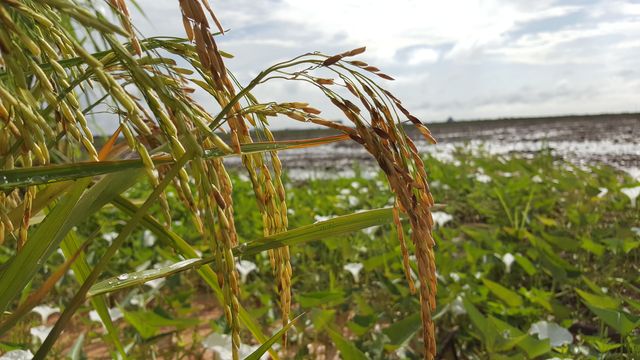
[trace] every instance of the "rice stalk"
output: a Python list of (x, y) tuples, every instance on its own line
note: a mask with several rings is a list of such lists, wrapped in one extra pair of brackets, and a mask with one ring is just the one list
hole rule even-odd
[[(77, 3), (66, 0), (21, 1), (3, 0), (0, 5), (0, 163), (3, 170), (44, 167), (48, 164), (73, 164), (79, 161), (134, 160), (143, 166), (153, 192), (143, 207), (137, 210), (128, 224), (89, 275), (38, 352), (37, 357), (44, 357), (75, 312), (85, 300), (85, 295), (138, 222), (145, 218), (153, 201), (158, 201), (166, 224), (171, 225), (171, 210), (166, 199), (165, 188), (172, 183), (191, 215), (193, 223), (215, 258), (215, 278), (210, 273), (206, 279), (217, 279), (226, 319), (231, 329), (233, 359), (239, 358), (240, 322), (247, 321), (239, 301), (239, 284), (234, 252), (239, 246), (232, 199), (233, 185), (220, 157), (207, 156), (213, 152), (240, 155), (250, 178), (262, 220), (264, 237), (269, 238), (288, 230), (286, 193), (282, 181), (282, 165), (275, 146), (272, 152), (242, 153), (255, 144), (254, 135), (273, 143), (275, 139), (269, 128), (269, 118), (277, 116), (338, 130), (367, 150), (382, 169), (396, 198), (394, 217), (402, 253), (404, 270), (410, 289), (419, 291), (426, 359), (435, 357), (435, 336), (431, 313), (435, 308), (436, 281), (430, 208), (433, 204), (424, 165), (413, 142), (405, 133), (402, 125), (406, 118), (429, 142), (435, 142), (428, 129), (394, 96), (371, 80), (371, 76), (393, 80), (378, 68), (352, 58), (365, 52), (364, 47), (329, 56), (311, 52), (267, 68), (245, 86), (240, 85), (224, 65), (225, 53), (218, 49), (212, 29), (225, 33), (207, 0), (179, 0), (187, 39), (138, 39), (124, 0), (108, 0), (120, 23), (119, 27)], [(17, 257), (33, 233), (30, 219), (68, 189), (68, 185), (39, 182), (23, 189), (9, 188), (0, 194), (0, 244), (16, 242)], [(349, 121), (348, 125), (322, 118), (320, 110), (305, 102), (261, 103), (250, 92), (260, 84), (275, 81), (301, 81), (320, 90)], [(283, 327), (290, 322), (292, 272), (289, 247), (273, 245), (268, 252), (277, 282)], [(118, 130), (124, 138), (124, 143), (110, 142), (106, 151), (98, 153), (86, 116), (98, 105), (105, 105), (120, 122)], [(414, 284), (410, 274), (409, 252), (400, 220), (401, 215), (408, 219), (418, 267), (419, 284)], [(211, 115), (192, 99), (193, 87), (200, 87), (209, 93), (221, 109)], [(178, 67), (175, 60), (162, 56), (159, 49), (187, 61), (191, 69)], [(91, 51), (83, 45), (81, 36), (100, 38)], [(96, 100), (89, 104), (82, 94), (96, 92)], [(160, 158), (174, 163), (170, 168), (158, 164)], [(219, 134), (228, 130), (230, 144), (226, 143)], [(332, 78), (317, 75), (317, 70), (333, 73)], [(116, 35), (127, 37), (129, 44), (123, 44)]]

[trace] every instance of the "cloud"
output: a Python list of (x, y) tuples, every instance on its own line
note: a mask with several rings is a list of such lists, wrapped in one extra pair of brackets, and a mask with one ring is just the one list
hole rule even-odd
[(415, 65), (426, 64), (436, 62), (439, 58), (439, 52), (435, 50), (428, 48), (421, 48), (412, 52), (408, 60), (408, 65)]
[[(640, 4), (634, 1), (612, 0), (449, 0), (403, 0), (389, 1), (327, 0), (320, 2), (297, 0), (210, 0), (224, 27), (232, 30), (219, 39), (220, 48), (237, 56), (226, 63), (242, 82), (249, 82), (258, 72), (276, 62), (315, 50), (330, 54), (365, 45), (368, 51), (360, 57), (397, 78), (398, 82), (384, 82), (412, 111), (427, 121), (443, 120), (450, 116), (457, 118), (471, 118), (637, 110), (635, 94), (640, 90), (640, 72), (636, 71), (636, 60), (640, 55)], [(144, 35), (184, 36), (177, 1), (138, 0), (151, 22), (135, 14), (135, 22)], [(325, 105), (322, 95), (312, 89), (288, 83), (269, 83), (256, 91), (262, 101), (290, 99)], [(290, 121), (276, 120), (277, 126), (300, 125)], [(341, 116), (331, 109), (325, 115), (330, 118)], [(203, 96), (198, 98), (205, 102), (212, 100)]]

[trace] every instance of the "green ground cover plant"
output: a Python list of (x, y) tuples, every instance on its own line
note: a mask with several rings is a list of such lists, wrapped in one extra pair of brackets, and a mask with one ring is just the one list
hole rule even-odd
[[(474, 155), (461, 148), (450, 162), (426, 157), (433, 191), (440, 193), (443, 205), (434, 211), (439, 290), (435, 320), (439, 356), (445, 359), (462, 358), (571, 358), (592, 359), (621, 357), (632, 358), (638, 351), (638, 261), (640, 242), (639, 216), (625, 190), (639, 186), (637, 180), (607, 166), (578, 167), (543, 153), (534, 157)], [(420, 358), (424, 350), (420, 335), (419, 303), (406, 287), (400, 246), (390, 218), (388, 224), (291, 246), (292, 266), (300, 271), (292, 277), (293, 313), (306, 312), (290, 336), (286, 357), (302, 358), (339, 355), (343, 358)], [(173, 266), (185, 260), (175, 252), (170, 240), (141, 227), (132, 234), (130, 243), (122, 249), (93, 291), (116, 289), (109, 297), (111, 307), (125, 315), (115, 323), (131, 357), (167, 356), (171, 357), (192, 356), (206, 351), (208, 333), (228, 333), (229, 328), (221, 313), (209, 314), (201, 304), (212, 292), (193, 265)], [(382, 174), (372, 177), (356, 169), (354, 177), (294, 181), (285, 174), (291, 226), (295, 228), (319, 221), (329, 221), (357, 210), (383, 208), (394, 201)], [(260, 252), (240, 257), (241, 303), (266, 332), (277, 330), (277, 289), (272, 280), (268, 254)], [(94, 239), (88, 246), (91, 266), (129, 219), (120, 206), (108, 207), (88, 220), (77, 236), (81, 239)], [(251, 195), (252, 183), (242, 172), (232, 171), (239, 222), (237, 231), (241, 242), (260, 237), (261, 219)], [(188, 223), (190, 214), (180, 203), (174, 189), (169, 189), (168, 200), (174, 212), (173, 230), (189, 241), (200, 236)], [(29, 329), (42, 323), (37, 314), (30, 314), (3, 343), (6, 348), (32, 346)], [(43, 302), (59, 308), (73, 295), (74, 277), (66, 274)], [(94, 338), (108, 340), (100, 325), (83, 317), (78, 326), (86, 344)], [(65, 262), (58, 254), (50, 259), (34, 287)], [(127, 193), (133, 203), (140, 203), (149, 193), (147, 186), (135, 186)], [(198, 244), (193, 249), (204, 259), (212, 255), (206, 244)], [(53, 350), (58, 357), (65, 357), (72, 347), (69, 343)], [(88, 303), (79, 310), (83, 315), (93, 310)], [(9, 248), (3, 248), (3, 261), (12, 255)], [(161, 214), (159, 205), (150, 212)], [(253, 343), (246, 334), (242, 342)], [(181, 344), (179, 338), (191, 338)]]

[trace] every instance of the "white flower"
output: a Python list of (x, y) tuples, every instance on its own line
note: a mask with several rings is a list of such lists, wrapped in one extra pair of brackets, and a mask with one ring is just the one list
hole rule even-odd
[[(108, 309), (109, 314), (112, 321), (115, 321), (122, 318), (123, 314), (119, 308), (116, 307)], [(92, 310), (89, 314), (90, 320), (93, 321), (102, 323), (102, 321), (99, 315), (96, 310)]]
[(347, 188), (343, 189), (341, 189), (340, 192), (341, 195), (347, 195), (351, 194), (351, 190)]
[(484, 183), (488, 183), (492, 180), (490, 176), (483, 173), (478, 173), (476, 174), (475, 175), (475, 179), (479, 182)]
[(502, 256), (502, 260), (506, 267), (506, 272), (509, 273), (511, 268), (511, 266), (515, 260), (515, 258), (511, 253), (507, 253)]
[(349, 195), (347, 198), (348, 202), (351, 207), (355, 207), (359, 205), (360, 204), (360, 200), (356, 197), (352, 195)]
[(373, 239), (375, 236), (376, 231), (381, 227), (379, 226), (372, 226), (364, 229), (362, 229), (362, 232), (369, 236), (369, 237)]
[(257, 268), (256, 264), (250, 261), (246, 260), (241, 260), (236, 263), (236, 268), (240, 274), (241, 276), (241, 283), (245, 283), (248, 275), (253, 271), (257, 270)]
[(162, 285), (165, 281), (165, 278), (156, 278), (158, 279), (153, 279), (146, 282), (145, 283), (145, 284), (153, 289), (157, 289), (162, 286)]
[(359, 282), (359, 275), (360, 271), (364, 268), (362, 263), (349, 263), (344, 265), (344, 269), (351, 273), (353, 277), (355, 282)]
[(143, 234), (143, 245), (147, 247), (152, 247), (155, 243), (157, 239), (157, 237), (149, 230), (145, 230)]
[(461, 296), (459, 295), (458, 295), (449, 307), (449, 309), (454, 316), (462, 315), (466, 314), (466, 310), (463, 305), (463, 301)]
[(441, 227), (453, 219), (453, 216), (444, 212), (438, 211), (432, 213), (432, 216), (434, 223)]
[(50, 331), (52, 330), (53, 326), (49, 326), (42, 325), (35, 327), (34, 327), (30, 329), (30, 334), (34, 337), (40, 341), (42, 344), (47, 337)]
[(602, 198), (603, 197), (608, 193), (608, 189), (605, 187), (601, 187), (599, 188), (600, 192), (597, 195), (598, 198)]
[(33, 308), (32, 311), (37, 313), (41, 316), (42, 322), (44, 325), (46, 323), (48, 319), (51, 314), (58, 313), (60, 312), (60, 308), (56, 307), (51, 307), (47, 305), (41, 305)]
[(566, 329), (553, 322), (550, 323), (546, 321), (539, 321), (539, 322), (532, 324), (528, 334), (532, 335), (537, 334), (539, 340), (549, 339), (552, 347), (559, 347), (564, 345), (573, 343), (573, 337), (571, 333)]
[(450, 273), (449, 275), (454, 282), (459, 282), (461, 278), (459, 274), (455, 272)]
[[(202, 345), (207, 349), (211, 350), (218, 355), (219, 359), (232, 359), (232, 354), (231, 350), (232, 344), (231, 336), (225, 334), (211, 333), (202, 341)], [(239, 351), (240, 358), (245, 358), (258, 349), (258, 346), (251, 346), (243, 344), (240, 344)], [(260, 359), (269, 359), (269, 354), (267, 351)]]
[(335, 215), (329, 215), (325, 216), (319, 215), (315, 215), (314, 218), (315, 222), (321, 222), (329, 220), (336, 217)]
[(360, 183), (355, 181), (354, 181), (351, 183), (351, 187), (355, 189), (361, 188), (360, 187)]
[(632, 227), (631, 230), (633, 232), (637, 235), (640, 236), (640, 227)]
[(0, 360), (30, 360), (32, 359), (34, 355), (32, 354), (30, 350), (13, 350), (8, 352), (7, 352), (0, 356)]
[(145, 299), (145, 295), (143, 294), (135, 294), (137, 295), (133, 295), (129, 300), (129, 303), (132, 305), (136, 306), (143, 307), (146, 301)]
[(114, 239), (118, 236), (118, 233), (114, 232), (108, 232), (110, 233), (106, 233), (102, 234), (102, 238), (108, 242), (110, 245)]
[(636, 200), (640, 194), (640, 186), (636, 186), (638, 187), (628, 188), (622, 188), (621, 191), (623, 193), (627, 196), (628, 196), (631, 202), (633, 208), (634, 207), (636, 206)]
[(543, 181), (543, 179), (538, 175), (534, 175), (536, 176), (533, 176), (531, 180), (536, 183), (542, 183)]

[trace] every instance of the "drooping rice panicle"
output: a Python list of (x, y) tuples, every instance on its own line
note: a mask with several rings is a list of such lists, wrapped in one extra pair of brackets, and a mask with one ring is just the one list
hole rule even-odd
[[(211, 29), (223, 30), (207, 0), (179, 0), (187, 40), (145, 39), (137, 37), (125, 0), (108, 0), (111, 9), (120, 21), (120, 27), (75, 2), (66, 0), (21, 1), (6, 0), (0, 2), (0, 143), (1, 168), (32, 167), (53, 163), (105, 159), (96, 150), (92, 130), (87, 119), (97, 106), (103, 106), (119, 120), (119, 129), (124, 139), (111, 154), (114, 159), (139, 156), (151, 186), (161, 192), (155, 195), (167, 225), (171, 225), (171, 211), (163, 187), (171, 183), (193, 218), (194, 227), (208, 243), (215, 258), (215, 271), (223, 296), (223, 309), (231, 330), (233, 359), (239, 358), (240, 328), (239, 278), (232, 249), (239, 245), (235, 222), (232, 183), (221, 159), (203, 157), (204, 150), (219, 150), (222, 154), (240, 153), (243, 146), (254, 144), (254, 138), (271, 142), (276, 140), (269, 129), (269, 117), (280, 116), (338, 130), (361, 145), (374, 157), (385, 174), (396, 197), (394, 215), (405, 273), (411, 289), (419, 288), (426, 358), (434, 358), (435, 336), (431, 313), (435, 308), (436, 283), (430, 208), (433, 204), (425, 169), (416, 147), (403, 130), (401, 116), (413, 123), (427, 140), (434, 141), (428, 129), (390, 93), (367, 77), (373, 75), (389, 80), (393, 78), (373, 66), (351, 58), (364, 52), (363, 47), (332, 56), (311, 53), (275, 65), (260, 73), (257, 79), (242, 87), (226, 68)], [(262, 219), (263, 235), (268, 236), (288, 230), (287, 199), (282, 179), (283, 166), (276, 151), (242, 154), (242, 162), (248, 173)], [(36, 204), (42, 188), (30, 185), (0, 194), (0, 244), (15, 239), (18, 251), (30, 242), (31, 217), (43, 208)], [(305, 102), (261, 103), (251, 95), (252, 89), (266, 81), (302, 81), (320, 90), (350, 121), (347, 125), (323, 118), (319, 110)], [(288, 246), (268, 251), (277, 283), (283, 327), (290, 317), (292, 271)], [(417, 262), (419, 285), (411, 279), (409, 253), (400, 219), (401, 213), (408, 218)], [(210, 94), (221, 109), (213, 116), (189, 96), (198, 86)], [(96, 35), (95, 49), (89, 50), (77, 33), (62, 25), (62, 18), (91, 39)], [(169, 168), (153, 163), (157, 155), (188, 164), (183, 168)], [(177, 67), (175, 59), (163, 56), (164, 51), (187, 61), (192, 68)], [(61, 323), (43, 348), (44, 354), (66, 323)], [(229, 145), (215, 131), (228, 131)], [(124, 36), (130, 42), (124, 45), (116, 35)], [(83, 299), (80, 292), (74, 305)]]

